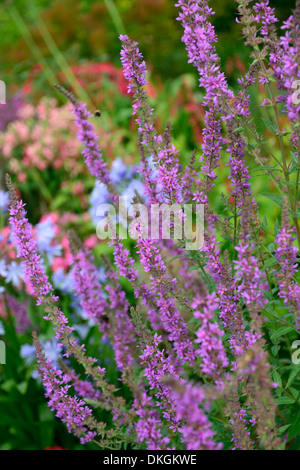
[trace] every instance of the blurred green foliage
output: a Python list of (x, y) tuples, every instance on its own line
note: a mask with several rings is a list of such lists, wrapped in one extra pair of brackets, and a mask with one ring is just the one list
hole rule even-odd
[[(0, 71), (2, 78), (10, 85), (18, 86), (28, 75), (38, 60), (31, 45), (26, 42), (25, 33), (16, 22), (16, 11), (20, 16), (32, 39), (53, 71), (57, 70), (57, 59), (50, 51), (42, 36), (41, 18), (59, 49), (70, 64), (92, 61), (110, 61), (119, 66), (120, 43), (117, 39), (120, 33), (126, 32), (134, 39), (139, 41), (146, 60), (151, 65), (156, 76), (166, 79), (177, 76), (192, 70), (191, 66), (187, 64), (184, 46), (180, 40), (182, 33), (180, 24), (176, 21), (177, 9), (174, 5), (176, 1), (163, 0), (82, 0), (75, 2), (71, 0), (34, 0), (30, 3), (23, 0), (5, 1), (0, 6), (0, 45), (2, 57)], [(239, 70), (239, 60), (245, 61), (249, 53), (240, 40), (240, 26), (232, 20), (236, 15), (236, 3), (232, 0), (215, 0), (210, 3), (216, 13), (212, 19), (218, 35), (217, 48), (224, 66), (229, 76)], [(271, 0), (271, 5), (276, 7), (276, 13), (280, 20), (287, 18), (295, 4), (295, 0)]]

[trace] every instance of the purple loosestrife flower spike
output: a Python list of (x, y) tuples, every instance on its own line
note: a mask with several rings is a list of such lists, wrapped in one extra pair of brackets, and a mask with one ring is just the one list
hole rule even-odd
[(84, 399), (86, 398), (90, 400), (93, 400), (93, 402), (98, 402), (101, 404), (102, 399), (102, 395), (100, 391), (95, 389), (94, 385), (89, 381), (87, 380), (81, 380), (79, 375), (75, 373), (75, 371), (68, 369), (65, 375), (69, 380), (69, 382), (73, 384), (72, 385), (76, 393), (82, 397)]
[(267, 300), (262, 291), (264, 290), (268, 290), (268, 284), (266, 281), (266, 276), (264, 272), (261, 272), (259, 262), (254, 252), (255, 246), (253, 242), (251, 242), (250, 229), (251, 217), (249, 209), (249, 204), (245, 201), (246, 203), (241, 212), (241, 224), (240, 241), (239, 246), (234, 247), (238, 254), (238, 260), (233, 262), (235, 266), (235, 286), (238, 293), (246, 306), (253, 321), (253, 326), (257, 335), (261, 329), (262, 319), (259, 314), (261, 309), (265, 307)]
[(203, 102), (208, 108), (205, 113), (205, 125), (203, 133), (202, 155), (200, 159), (203, 163), (201, 170), (204, 179), (200, 186), (200, 191), (197, 197), (197, 202), (207, 204), (207, 192), (213, 187), (213, 182), (216, 178), (215, 169), (219, 164), (221, 147), (227, 142), (221, 135), (221, 121), (217, 116), (221, 109), (221, 104), (220, 97), (225, 94), (228, 100), (233, 98), (233, 94), (228, 89), (224, 74), (221, 73), (217, 55), (213, 44), (216, 40), (215, 31), (208, 18), (213, 12), (204, 2), (181, 0), (175, 6), (182, 8), (177, 19), (182, 23), (184, 30), (184, 34), (182, 40), (185, 44), (189, 59), (188, 62), (193, 64), (196, 68), (200, 77), (199, 84), (205, 88), (206, 93)]
[(169, 358), (165, 358), (164, 350), (160, 351), (157, 346), (161, 343), (162, 338), (155, 333), (154, 337), (151, 343), (146, 344), (142, 346), (143, 353), (140, 357), (140, 364), (144, 366), (144, 377), (146, 377), (150, 385), (150, 390), (156, 389), (155, 397), (160, 400), (160, 405), (162, 412), (164, 418), (168, 421), (170, 429), (174, 431), (178, 430), (178, 420), (174, 417), (175, 413), (175, 407), (170, 395), (171, 390), (169, 385), (162, 383), (162, 378), (167, 375), (179, 379), (175, 369)]
[(66, 96), (72, 105), (72, 111), (75, 116), (75, 123), (78, 129), (77, 137), (83, 146), (82, 155), (84, 156), (86, 164), (91, 174), (99, 181), (107, 185), (112, 199), (115, 204), (118, 204), (118, 199), (114, 192), (110, 179), (109, 173), (106, 162), (104, 162), (101, 149), (98, 143), (98, 138), (93, 125), (89, 122), (88, 118), (93, 116), (87, 109), (86, 104), (78, 102), (74, 95), (60, 85), (55, 85), (55, 86), (59, 92)]
[(114, 263), (117, 267), (121, 276), (123, 276), (129, 280), (132, 284), (134, 293), (136, 299), (141, 299), (142, 305), (147, 305), (147, 316), (151, 325), (154, 330), (164, 330), (164, 325), (158, 313), (158, 309), (156, 306), (156, 295), (149, 289), (148, 285), (140, 280), (138, 271), (134, 266), (134, 261), (130, 254), (129, 250), (124, 247), (121, 241), (117, 239), (108, 244), (114, 248)]
[[(120, 38), (124, 44), (121, 52), (121, 60), (125, 77), (128, 81), (128, 92), (133, 93), (134, 101), (133, 107), (134, 113), (138, 112), (139, 116), (136, 120), (141, 138), (140, 141), (140, 150), (143, 158), (141, 163), (140, 170), (143, 176), (147, 194), (151, 202), (157, 202), (161, 201), (178, 203), (182, 201), (181, 188), (179, 181), (181, 170), (181, 166), (179, 165), (178, 152), (169, 140), (170, 128), (168, 124), (165, 133), (164, 140), (155, 130), (153, 118), (153, 111), (150, 107), (147, 95), (144, 86), (148, 83), (145, 77), (147, 73), (146, 64), (136, 42), (132, 41), (126, 36), (121, 35)], [(144, 155), (145, 150), (149, 151), (150, 155), (157, 165), (157, 175), (152, 171)]]
[(123, 67), (124, 76), (128, 81), (128, 93), (132, 93), (134, 98), (133, 109), (133, 114), (138, 112), (140, 117), (136, 119), (140, 136), (140, 140), (139, 145), (142, 158), (139, 171), (143, 174), (143, 178), (145, 183), (145, 190), (149, 200), (149, 204), (159, 202), (159, 197), (156, 189), (157, 184), (154, 172), (150, 166), (144, 151), (150, 152), (152, 158), (157, 152), (157, 148), (158, 142), (162, 140), (161, 136), (158, 136), (154, 126), (154, 122), (152, 117), (153, 111), (149, 104), (148, 98), (144, 87), (148, 82), (145, 77), (147, 73), (146, 64), (136, 42), (131, 40), (127, 35), (120, 35), (120, 39), (123, 43), (121, 54), (121, 60)]
[(204, 401), (205, 395), (202, 389), (198, 386), (191, 383), (184, 384), (176, 384), (171, 395), (172, 399), (175, 404), (175, 417), (180, 422), (179, 429), (178, 429), (182, 436), (183, 441), (186, 445), (186, 450), (220, 450), (223, 446), (214, 442), (213, 438), (215, 434), (211, 427), (211, 424), (200, 406)]
[(23, 202), (17, 199), (16, 193), (13, 185), (7, 174), (6, 181), (10, 194), (11, 202), (10, 209), (10, 222), (14, 240), (18, 252), (18, 256), (21, 257), (24, 265), (25, 279), (34, 296), (38, 297), (37, 304), (42, 304), (47, 314), (44, 319), (52, 321), (56, 334), (56, 338), (59, 342), (59, 346), (63, 344), (66, 348), (65, 356), (68, 357), (72, 354), (76, 359), (84, 368), (87, 374), (93, 378), (98, 387), (103, 389), (104, 398), (108, 400), (107, 409), (116, 408), (123, 404), (124, 400), (120, 397), (114, 397), (115, 387), (111, 386), (109, 389), (107, 383), (104, 378), (105, 370), (96, 365), (97, 360), (91, 357), (86, 356), (85, 351), (85, 346), (78, 344), (76, 338), (71, 334), (74, 328), (69, 326), (68, 320), (55, 303), (60, 299), (52, 294), (53, 289), (46, 275), (37, 250), (37, 245), (32, 233), (31, 226), (26, 217), (26, 213)]
[(249, 424), (256, 422), (253, 418), (251, 423), (251, 421), (247, 419), (247, 415), (245, 410), (241, 406), (236, 392), (233, 392), (232, 397), (232, 402), (229, 403), (229, 408), (231, 412), (231, 417), (229, 421), (233, 429), (232, 439), (231, 440), (234, 444), (233, 450), (254, 450), (254, 443), (250, 437)]
[[(221, 135), (221, 124), (222, 120), (228, 123), (229, 145), (227, 150), (230, 155), (229, 164), (231, 174), (230, 178), (234, 188), (233, 192), (238, 206), (242, 206), (244, 197), (252, 195), (249, 181), (250, 177), (248, 168), (245, 164), (244, 159), (246, 144), (240, 134), (233, 134), (233, 130), (239, 126), (234, 122), (239, 113), (243, 116), (248, 114), (241, 105), (240, 100), (235, 100), (237, 104), (234, 108), (234, 94), (228, 87), (225, 76), (221, 71), (218, 57), (213, 43), (216, 42), (215, 31), (208, 19), (210, 15), (214, 14), (205, 0), (181, 0), (175, 5), (182, 9), (177, 19), (182, 23), (184, 30), (182, 41), (186, 44), (189, 60), (197, 69), (200, 77), (199, 84), (205, 88), (206, 92), (203, 102), (208, 108), (205, 114), (205, 128), (203, 132), (203, 143), (202, 148), (203, 152), (201, 159), (204, 163), (202, 170), (204, 177), (197, 201), (207, 204), (207, 193), (211, 188), (216, 175), (214, 171), (219, 165), (221, 147), (227, 142)], [(222, 118), (217, 117), (221, 111)], [(233, 105), (228, 104), (233, 100)]]
[[(249, 182), (250, 177), (248, 169), (244, 161), (244, 153), (246, 144), (238, 133), (233, 132), (237, 126), (235, 119), (238, 114), (245, 115), (245, 111), (238, 100), (239, 106), (229, 105), (235, 96), (229, 89), (224, 75), (221, 71), (214, 44), (216, 40), (214, 29), (208, 19), (213, 12), (208, 6), (206, 0), (196, 1), (180, 0), (177, 4), (181, 9), (178, 19), (182, 22), (184, 29), (183, 41), (187, 49), (189, 60), (197, 69), (200, 76), (199, 84), (205, 88), (206, 92), (203, 103), (208, 107), (205, 118), (204, 142), (202, 146), (203, 154), (201, 158), (204, 163), (202, 170), (205, 179), (200, 186), (200, 190), (196, 195), (197, 202), (208, 203), (207, 194), (210, 190), (216, 177), (214, 170), (219, 164), (220, 150), (225, 142), (221, 133), (221, 119), (228, 123), (229, 144), (227, 150), (229, 154), (230, 178), (234, 187), (233, 194), (236, 199), (237, 206), (242, 206), (244, 198), (252, 195)], [(221, 285), (218, 293), (220, 300), (220, 316), (225, 327), (229, 328), (231, 332), (231, 345), (239, 355), (244, 349), (244, 328), (242, 316), (237, 313), (237, 307), (238, 297), (234, 290), (231, 282), (224, 271), (219, 259), (220, 252), (215, 245), (214, 236), (207, 233), (204, 249), (209, 258), (207, 268)], [(212, 223), (215, 219), (209, 214), (205, 217)], [(221, 112), (222, 118), (217, 118)], [(253, 211), (255, 206), (253, 201)]]
[[(22, 259), (24, 268), (24, 282), (30, 286), (35, 297), (37, 297), (37, 305), (43, 303), (42, 298), (54, 291), (48, 280), (38, 252), (37, 242), (32, 233), (32, 227), (27, 218), (26, 217), (26, 212), (24, 208), (25, 204), (20, 200), (18, 200), (13, 186), (10, 179), (7, 174), (6, 181), (9, 189), (11, 200), (11, 204), (9, 210), (10, 216), (9, 221), (11, 226), (13, 241), (17, 249), (17, 257)], [(51, 295), (55, 300), (55, 298), (51, 293)]]
[(134, 364), (133, 352), (132, 350), (136, 340), (136, 332), (133, 324), (128, 314), (129, 310), (129, 304), (124, 291), (119, 284), (117, 272), (109, 271), (106, 276), (111, 280), (112, 285), (108, 284), (106, 286), (106, 290), (108, 294), (108, 301), (110, 312), (109, 316), (112, 327), (112, 331), (111, 333), (116, 363), (119, 369), (123, 372), (123, 376), (126, 382), (128, 373), (132, 373), (132, 368)]
[(71, 234), (70, 241), (74, 267), (73, 272), (74, 283), (76, 292), (80, 299), (80, 303), (86, 314), (98, 324), (99, 330), (112, 337), (113, 348), (117, 365), (122, 372), (133, 366), (133, 358), (130, 349), (131, 344), (134, 342), (135, 331), (131, 321), (128, 315), (129, 305), (124, 292), (119, 285), (118, 281), (115, 274), (111, 272), (107, 273), (107, 278), (112, 280), (114, 285), (107, 284), (105, 288), (108, 294), (107, 299), (102, 291), (102, 286), (98, 277), (98, 272), (95, 266), (88, 250), (82, 247), (78, 249), (76, 246), (81, 242), (76, 240), (74, 234)]
[(280, 270), (277, 275), (279, 286), (279, 296), (283, 299), (284, 303), (290, 307), (295, 316), (295, 320), (298, 327), (300, 328), (300, 285), (293, 279), (297, 272), (297, 247), (293, 245), (295, 238), (292, 234), (292, 231), (289, 227), (289, 216), (286, 207), (283, 208), (283, 220), (282, 227), (275, 240), (275, 242), (278, 246), (275, 250), (275, 256), (280, 266)]
[(286, 107), (291, 122), (299, 125), (300, 113), (299, 92), (300, 68), (300, 3), (298, 0), (294, 14), (287, 21), (286, 20), (281, 28), (286, 31), (285, 36), (281, 37), (280, 41), (282, 56), (282, 62), (283, 66), (282, 71), (282, 75), (284, 82), (284, 86), (287, 90)]
[(165, 450), (167, 445), (171, 440), (167, 437), (163, 437), (162, 432), (162, 424), (159, 413), (155, 409), (155, 404), (145, 391), (141, 395), (134, 400), (133, 406), (136, 412), (136, 414), (139, 418), (135, 425), (135, 431), (137, 435), (137, 442), (146, 442), (148, 450)]
[(262, 36), (268, 36), (273, 29), (273, 25), (279, 20), (275, 16), (275, 9), (269, 6), (269, 0), (263, 0), (257, 3), (253, 7), (254, 12), (255, 10), (256, 16), (253, 15), (253, 21), (261, 24), (259, 31)]
[(28, 300), (21, 303), (15, 297), (8, 294), (5, 294), (5, 295), (7, 302), (8, 307), (11, 311), (15, 317), (15, 323), (16, 331), (19, 333), (26, 332), (28, 331), (31, 324), (27, 314), (29, 301)]
[(66, 425), (69, 433), (73, 433), (80, 438), (82, 444), (93, 440), (97, 435), (96, 431), (98, 424), (92, 415), (92, 410), (86, 405), (84, 401), (76, 397), (69, 396), (70, 382), (70, 377), (52, 365), (50, 360), (46, 360), (40, 344), (35, 333), (33, 335), (36, 349), (38, 365), (37, 368), (45, 388), (45, 395), (48, 399), (48, 405), (52, 411), (56, 411), (56, 417), (60, 418)]
[(108, 304), (102, 292), (102, 287), (98, 277), (98, 272), (93, 262), (87, 249), (81, 249), (76, 252), (72, 247), (73, 243), (70, 243), (72, 252), (73, 273), (74, 286), (77, 296), (79, 297), (81, 306), (87, 316), (93, 320), (98, 324), (100, 331), (106, 331), (108, 327), (108, 323), (103, 320), (107, 312)]
[(235, 291), (234, 282), (228, 271), (229, 270), (220, 263), (220, 250), (217, 246), (215, 238), (211, 236), (207, 236), (207, 242), (205, 245), (204, 250), (208, 256), (208, 262), (206, 266), (208, 271), (216, 281), (218, 286), (217, 295), (219, 302), (219, 306), (220, 312), (219, 316), (224, 328), (229, 330), (230, 335), (229, 344), (234, 354), (238, 356), (244, 352), (248, 347), (248, 343), (251, 338), (248, 338), (248, 334), (245, 330), (245, 326), (241, 312), (238, 306), (239, 297)]
[(169, 297), (169, 292), (173, 291), (174, 287), (177, 282), (176, 278), (171, 279), (166, 272), (166, 266), (159, 252), (159, 249), (154, 245), (154, 241), (150, 239), (145, 239), (139, 238), (137, 242), (138, 250), (137, 252), (140, 256), (140, 261), (146, 272), (150, 272), (150, 279), (153, 293), (157, 296), (157, 303), (165, 329), (169, 334), (169, 340), (174, 342), (174, 346), (179, 358), (184, 361), (189, 361), (193, 366), (195, 357), (193, 346), (184, 320), (181, 315), (173, 299)]
[(193, 316), (201, 320), (201, 325), (196, 334), (197, 338), (194, 342), (199, 343), (199, 349), (195, 351), (201, 359), (200, 367), (204, 374), (207, 374), (219, 381), (221, 375), (227, 367), (229, 363), (226, 354), (225, 349), (222, 343), (222, 338), (224, 334), (217, 323), (213, 321), (215, 311), (217, 310), (219, 302), (215, 293), (211, 294), (207, 294), (206, 298), (204, 299), (199, 296), (195, 298), (191, 305), (192, 308), (196, 309)]
[(98, 143), (98, 138), (95, 132), (93, 125), (88, 121), (88, 117), (93, 116), (86, 108), (86, 104), (79, 103), (75, 106), (74, 104), (72, 111), (76, 117), (75, 122), (78, 128), (78, 134), (77, 134), (79, 141), (83, 144), (83, 149), (82, 153), (84, 157), (91, 174), (97, 178), (101, 182), (107, 185), (110, 191), (111, 197), (114, 203), (117, 204), (118, 199), (113, 190), (111, 184), (109, 173), (107, 168), (107, 164), (103, 161), (101, 150)]
[[(8, 175), (7, 174), (6, 181), (10, 193), (11, 203), (9, 210), (10, 214), (10, 222), (12, 233), (14, 243), (17, 249), (17, 256), (22, 259), (24, 268), (24, 280), (30, 288), (33, 294), (37, 299), (37, 305), (42, 305), (53, 304), (59, 299), (52, 294), (53, 288), (49, 282), (48, 277), (45, 273), (45, 269), (41, 262), (40, 256), (38, 252), (37, 242), (33, 236), (31, 225), (26, 217), (26, 212), (24, 208), (25, 204), (17, 198), (15, 190)], [(60, 326), (57, 332), (57, 339), (61, 339), (64, 333), (71, 334), (72, 328), (67, 326), (68, 320), (61, 311), (57, 307), (56, 318)]]
[(241, 297), (246, 305), (257, 304), (259, 308), (264, 308), (267, 301), (264, 295), (261, 291), (261, 282), (263, 278), (257, 258), (253, 254), (254, 246), (255, 245), (248, 240), (249, 235), (240, 245), (235, 247), (238, 253), (238, 261), (234, 261), (236, 273), (235, 276), (235, 283), (237, 288), (237, 292)]

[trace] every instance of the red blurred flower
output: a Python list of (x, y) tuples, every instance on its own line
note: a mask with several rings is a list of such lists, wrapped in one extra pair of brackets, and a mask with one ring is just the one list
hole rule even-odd
[(43, 450), (68, 450), (60, 446), (54, 446), (52, 447), (47, 447)]

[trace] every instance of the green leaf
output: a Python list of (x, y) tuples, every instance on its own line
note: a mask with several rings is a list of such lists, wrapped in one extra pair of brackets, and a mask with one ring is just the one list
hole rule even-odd
[(255, 168), (250, 170), (251, 172), (256, 171), (263, 170), (276, 171), (281, 172), (283, 171), (279, 168), (274, 167), (276, 166), (266, 165), (263, 165), (259, 166)]
[(279, 435), (283, 434), (291, 425), (292, 424), (287, 424), (289, 425), (285, 425), (279, 428), (278, 431)]
[(274, 224), (274, 234), (276, 237), (280, 229), (280, 225), (277, 217)]
[(3, 450), (11, 450), (13, 448), (13, 444), (8, 442), (4, 443), (4, 444), (0, 446), (0, 450), (2, 451)]
[(56, 210), (61, 207), (68, 203), (69, 199), (69, 196), (64, 194), (61, 194), (55, 198), (51, 206), (51, 210)]
[(276, 383), (277, 383), (280, 388), (282, 388), (282, 381), (280, 376), (277, 371), (274, 371), (273, 374), (273, 378)]
[(288, 436), (290, 440), (293, 436), (300, 434), (300, 409), (297, 414), (294, 409), (294, 411), (295, 412), (291, 413), (291, 426), (289, 429)]
[(297, 401), (299, 398), (299, 394), (300, 394), (299, 390), (296, 389), (292, 387), (290, 387), (289, 390), (295, 399)]
[(268, 258), (264, 264), (264, 267), (263, 265), (262, 271), (264, 271), (270, 267), (271, 266), (278, 263), (275, 257), (271, 257), (269, 258)]
[(287, 389), (295, 380), (299, 375), (300, 377), (300, 367), (299, 365), (295, 365), (292, 369), (289, 376), (286, 386)]
[(266, 216), (265, 215), (262, 222), (262, 226), (266, 228), (268, 228), (268, 224)]
[(275, 403), (279, 405), (283, 405), (287, 404), (286, 405), (295, 403), (295, 400), (292, 398), (285, 396), (278, 398), (275, 399)]
[(281, 348), (281, 346), (279, 345), (274, 345), (273, 347), (272, 345), (271, 351), (274, 357), (278, 356), (277, 355), (277, 354)]
[(20, 383), (16, 385), (16, 387), (21, 394), (25, 396), (26, 390), (27, 392), (28, 382), (24, 381)]
[(281, 186), (285, 186), (296, 187), (296, 182), (292, 181), (288, 181), (283, 180), (279, 181), (279, 182)]
[(284, 335), (289, 332), (293, 330), (292, 329), (290, 326), (285, 326), (281, 327), (272, 334), (271, 337), (272, 340), (278, 338), (283, 335)]
[(300, 157), (298, 157), (295, 153), (291, 152), (291, 157), (296, 166), (300, 166)]
[(198, 270), (201, 268), (197, 265), (193, 266), (189, 268), (188, 267), (188, 271)]
[(262, 118), (262, 120), (265, 124), (271, 131), (273, 134), (278, 135), (279, 135), (278, 129), (274, 123), (268, 120)]
[(1, 386), (1, 387), (4, 391), (9, 392), (14, 388), (15, 388), (16, 384), (16, 382), (12, 379), (8, 379), (10, 380), (6, 380)]
[(282, 206), (282, 200), (283, 200), (282, 196), (278, 195), (279, 194), (265, 193), (259, 193), (260, 195), (268, 198), (279, 205), (281, 208)]

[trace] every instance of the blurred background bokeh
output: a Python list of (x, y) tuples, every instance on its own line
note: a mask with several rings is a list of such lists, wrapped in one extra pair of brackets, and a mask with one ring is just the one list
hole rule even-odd
[[(166, 0), (80, 0), (75, 2), (71, 0), (34, 0), (30, 2), (23, 0), (1, 1), (0, 12), (1, 33), (0, 38), (1, 56), (0, 73), (2, 78), (12, 90), (21, 88), (26, 82), (28, 90), (32, 81), (42, 96), (53, 93), (47, 82), (60, 73), (68, 75), (67, 66), (81, 66), (106, 62), (120, 68), (119, 54), (120, 50), (119, 34), (128, 34), (140, 43), (142, 51), (153, 75), (157, 81), (172, 79), (193, 70), (187, 63), (184, 46), (180, 41), (182, 33), (180, 24), (175, 20), (177, 14), (174, 1)], [(243, 65), (247, 61), (248, 53), (241, 40), (240, 27), (234, 20), (236, 13), (236, 2), (232, 0), (216, 0), (210, 3), (215, 13), (213, 21), (218, 37), (217, 49), (227, 74), (230, 78), (241, 72)], [(281, 20), (286, 19), (295, 3), (293, 0), (273, 0), (269, 3), (276, 8), (277, 17)]]
[[(52, 86), (56, 81), (71, 89), (80, 100), (87, 102), (90, 111), (100, 108), (102, 113), (101, 120), (94, 120), (99, 132), (103, 149), (109, 162), (118, 155), (128, 164), (137, 158), (136, 145), (131, 133), (135, 131), (134, 120), (131, 116), (131, 102), (121, 70), (119, 35), (126, 33), (139, 42), (150, 73), (148, 91), (157, 112), (157, 125), (160, 130), (169, 118), (172, 124), (174, 138), (182, 150), (183, 161), (202, 141), (202, 122), (204, 111), (201, 105), (202, 92), (198, 87), (196, 74), (192, 65), (187, 63), (185, 49), (181, 39), (182, 34), (181, 25), (176, 21), (177, 9), (174, 2), (169, 0), (56, 0), (1, 1), (0, 10), (1, 46), (0, 77), (7, 85), (7, 104), (0, 107), (0, 140), (2, 171), (0, 177), (0, 186), (3, 182), (4, 169), (16, 174), (26, 201), (35, 200), (37, 190), (39, 203), (32, 215), (37, 222), (45, 208), (56, 209), (67, 201), (72, 191), (79, 191), (76, 181), (84, 170), (79, 150), (73, 142), (71, 120), (66, 117), (69, 111), (59, 108), (65, 105), (65, 101)], [(243, 45), (240, 25), (235, 22), (237, 3), (233, 0), (215, 0), (210, 3), (216, 14), (211, 18), (218, 36), (217, 50), (231, 87), (235, 88), (237, 78), (245, 72), (250, 62), (248, 48)], [(289, 16), (295, 4), (294, 0), (273, 0), (269, 3), (275, 7), (277, 16), (281, 22)], [(89, 202), (84, 198), (85, 190), (89, 191), (92, 184), (88, 176), (81, 197), (81, 206), (87, 207)], [(73, 164), (72, 185), (66, 183), (70, 168)], [(18, 113), (25, 103), (30, 103), (30, 107), (24, 110), (21, 119)], [(8, 123), (14, 123), (9, 132)], [(59, 202), (55, 197), (59, 190)], [(45, 152), (45, 144), (50, 148)], [(256, 115), (261, 112), (255, 108)], [(47, 140), (41, 140), (42, 134)]]

